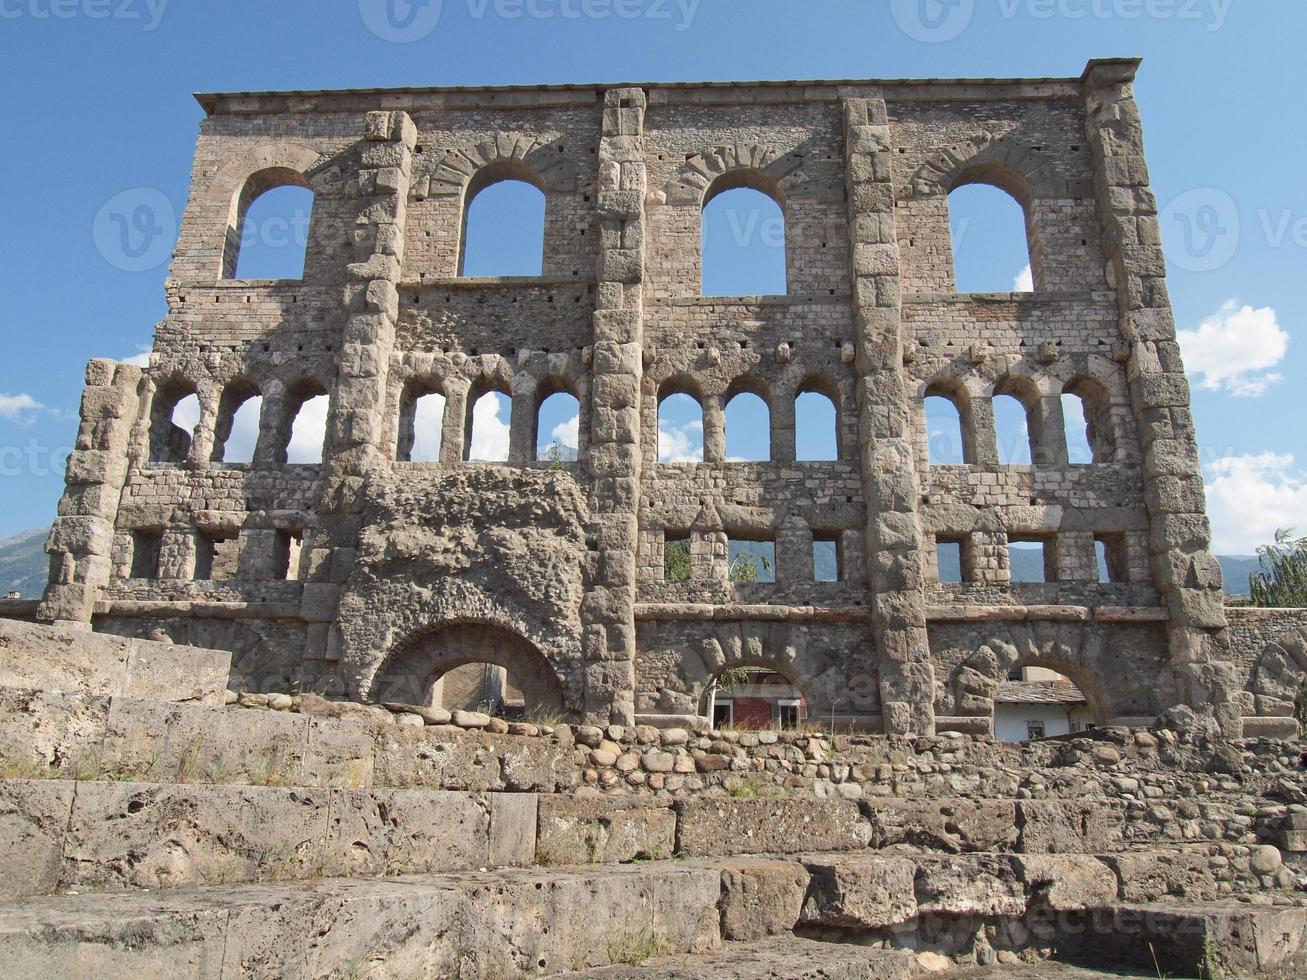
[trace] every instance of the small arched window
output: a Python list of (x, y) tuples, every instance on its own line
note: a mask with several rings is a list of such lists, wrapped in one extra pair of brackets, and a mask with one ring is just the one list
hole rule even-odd
[(1032, 465), (1033, 434), (1026, 405), (1013, 394), (995, 394), (993, 404), (999, 465)]
[(235, 200), (229, 221), (223, 261), (223, 279), (303, 280), (314, 198), (312, 190), (303, 174), (288, 168), (270, 168), (250, 177)]
[(1028, 192), (1019, 179), (1007, 174), (978, 172), (963, 179), (949, 196), (948, 204), (954, 264), (955, 291), (961, 293), (990, 292), (1027, 292), (1035, 290), (1038, 265), (1033, 259), (1031, 230), (1023, 200), (1029, 200)]
[(744, 390), (730, 397), (725, 409), (725, 436), (726, 456), (727, 462), (768, 461), (771, 457), (770, 448), (771, 432), (769, 405), (761, 396), (749, 390)]
[(726, 174), (717, 180), (706, 195), (701, 222), (701, 270), (702, 296), (784, 295), (788, 293), (786, 224), (783, 195), (771, 177), (752, 171), (740, 171)]
[(238, 381), (230, 384), (224, 389), (220, 402), (216, 421), (211, 459), (214, 463), (247, 464), (253, 461), (259, 433), (263, 399), (256, 385), (247, 381)]
[(316, 381), (306, 380), (298, 383), (291, 388), (287, 398), (285, 422), (286, 441), (284, 447), (286, 464), (304, 465), (321, 463), (324, 457), (330, 399), (326, 392)]
[(541, 276), (543, 266), (546, 196), (523, 167), (507, 165), (492, 165), (477, 175), (469, 185), (466, 196), (458, 275), (471, 277)]
[(509, 456), (511, 414), (512, 404), (510, 396), (506, 392), (496, 389), (482, 389), (482, 393), (477, 394), (469, 396), (464, 453), (464, 459), (470, 462), (508, 462)]
[(401, 462), (438, 462), (440, 458), (446, 402), (445, 396), (431, 383), (423, 381), (413, 381), (406, 386), (401, 397), (398, 440), (396, 459)]
[(704, 461), (703, 428), (703, 415), (701, 403), (693, 396), (687, 393), (674, 390), (663, 395), (659, 403), (658, 426), (658, 460), (663, 463), (697, 463)]
[(1065, 385), (1061, 399), (1065, 426), (1068, 461), (1072, 464), (1102, 463), (1110, 461), (1114, 455), (1115, 445), (1111, 413), (1110, 394), (1102, 383), (1092, 378), (1077, 378)]
[(970, 400), (966, 390), (955, 382), (943, 381), (930, 385), (924, 400), (928, 457), (930, 465), (963, 465), (975, 462), (974, 442), (971, 427)]
[(188, 382), (175, 380), (160, 385), (153, 400), (150, 437), (150, 458), (152, 462), (169, 463), (182, 463), (187, 460), (200, 419), (200, 406), (195, 387)]
[(565, 391), (556, 391), (541, 400), (536, 417), (535, 451), (537, 460), (553, 462), (569, 462), (577, 459), (579, 451), (580, 407), (577, 397)]
[(839, 416), (836, 400), (827, 393), (811, 388), (805, 388), (795, 400), (795, 413), (796, 461), (833, 461), (839, 459)]

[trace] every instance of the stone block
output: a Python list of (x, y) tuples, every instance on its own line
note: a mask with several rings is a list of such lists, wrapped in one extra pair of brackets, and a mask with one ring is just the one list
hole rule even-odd
[(676, 815), (669, 807), (650, 800), (587, 799), (561, 795), (542, 795), (540, 799), (537, 859), (541, 864), (598, 864), (670, 859), (675, 851)]
[(1002, 855), (969, 854), (962, 856), (938, 856), (924, 855), (915, 859), (918, 865), (915, 881), (915, 892), (919, 912), (941, 915), (1022, 916), (1026, 909), (1026, 890), (1014, 871), (1010, 858)]
[(802, 920), (807, 924), (856, 929), (881, 929), (909, 921), (917, 915), (915, 884), (917, 867), (912, 857), (851, 856), (834, 858), (824, 856), (802, 859), (811, 877), (811, 887), (803, 905)]
[(1069, 854), (1043, 855), (1029, 854), (1014, 856), (1013, 861), (1019, 878), (1025, 885), (1032, 901), (1054, 911), (1076, 911), (1106, 907), (1117, 899), (1118, 885), (1116, 874), (1102, 861), (1089, 855)]
[(65, 833), (72, 810), (75, 784), (69, 781), (35, 780), (18, 780), (0, 781), (0, 898), (8, 899), (52, 893), (60, 883)]
[(490, 816), (490, 835), (487, 862), (491, 867), (528, 866), (534, 864), (537, 851), (538, 821), (538, 796), (533, 793), (496, 793), (489, 796)]
[(800, 918), (809, 884), (809, 875), (802, 864), (792, 861), (757, 859), (735, 859), (721, 864), (721, 894), (720, 901), (722, 939), (737, 942), (757, 940), (772, 936), (791, 934)]
[(779, 798), (775, 799), (702, 799), (677, 802), (679, 851), (690, 857), (744, 854), (794, 854), (809, 851), (845, 851), (865, 848), (871, 836), (871, 827), (862, 816), (856, 803), (851, 801)]
[(1027, 854), (1082, 853), (1108, 852), (1120, 844), (1123, 832), (1122, 803), (1112, 800), (1026, 800), (1018, 802), (1018, 816), (1021, 826), (1020, 840), (1016, 849)]
[(174, 887), (178, 885), (308, 877), (319, 872), (325, 857), (324, 842), (329, 839), (328, 815), (329, 791), (246, 786), (168, 786), (112, 782), (79, 783), (67, 831), (62, 887), (107, 889)]
[(322, 844), (322, 873), (334, 876), (381, 876), (467, 870), (491, 865), (491, 809), (487, 797), (455, 792), (379, 788), (371, 790), (331, 790), (327, 832)]
[(878, 798), (865, 803), (872, 829), (871, 846), (878, 848), (907, 844), (955, 853), (1013, 850), (1018, 840), (1016, 805), (1012, 800), (972, 800), (950, 799), (937, 800)]

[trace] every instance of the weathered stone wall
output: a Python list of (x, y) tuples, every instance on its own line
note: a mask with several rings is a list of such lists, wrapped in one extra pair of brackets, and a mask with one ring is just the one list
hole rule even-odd
[[(367, 698), (405, 688), (420, 702), (444, 671), (477, 660), (520, 672), (529, 709), (599, 723), (680, 725), (699, 713), (714, 672), (736, 664), (773, 668), (797, 685), (817, 716), (887, 732), (986, 731), (995, 670), (1022, 659), (1065, 668), (1090, 695), (1100, 720), (1151, 717), (1182, 703), (1213, 713), (1235, 735), (1240, 715), (1283, 718), (1285, 681), (1243, 684), (1231, 657), (1251, 666), (1254, 631), (1227, 628), (1207, 522), (1132, 84), (1135, 61), (1093, 62), (1081, 79), (433, 90), (208, 96), (163, 322), (147, 369), (93, 361), (61, 515), (49, 539), (53, 576), (39, 615), (129, 636), (153, 633), (232, 650), (238, 687)], [(701, 213), (715, 194), (741, 186), (769, 194), (785, 212), (787, 296), (701, 297)], [(1024, 208), (1036, 290), (1029, 294), (957, 294), (953, 280), (947, 199), (953, 188), (981, 181), (1008, 191)], [(482, 280), (461, 276), (467, 206), (481, 189), (503, 178), (529, 181), (546, 195), (542, 276)], [(288, 183), (315, 193), (302, 282), (235, 279), (245, 209), (262, 191)], [(689, 393), (703, 406), (704, 463), (658, 462), (658, 402), (669, 393)], [(472, 402), (491, 389), (512, 398), (509, 461), (495, 466), (463, 461)], [(725, 459), (724, 404), (746, 390), (769, 403), (770, 461), (740, 464)], [(578, 459), (554, 466), (534, 460), (539, 403), (559, 391), (580, 402)], [(796, 463), (795, 396), (815, 390), (837, 407), (838, 460)], [(929, 465), (922, 399), (950, 396), (964, 418), (966, 463)], [(999, 465), (991, 399), (1004, 393), (1023, 401), (1031, 424), (1033, 466)], [(331, 396), (322, 463), (287, 465), (286, 445), (299, 407), (318, 394)], [(415, 392), (445, 396), (440, 461), (405, 462)], [(776, 583), (731, 583), (726, 548), (731, 534), (776, 541)], [(225, 464), (221, 447), (242, 398), (265, 399), (253, 463)], [(1051, 550), (1049, 584), (1012, 583), (1007, 548), (1012, 537), (1042, 539)], [(1068, 464), (1060, 396), (1081, 396), (1093, 429), (1094, 462)], [(691, 539), (691, 580), (664, 582), (663, 549), (669, 535)], [(941, 540), (963, 545), (965, 583), (939, 584), (934, 549)], [(813, 537), (839, 541), (840, 581), (815, 582)], [(194, 392), (202, 410), (193, 435), (171, 425), (172, 406)], [(1111, 542), (1113, 582), (1098, 582), (1095, 541)], [(214, 542), (220, 543), (222, 576), (195, 581)]]

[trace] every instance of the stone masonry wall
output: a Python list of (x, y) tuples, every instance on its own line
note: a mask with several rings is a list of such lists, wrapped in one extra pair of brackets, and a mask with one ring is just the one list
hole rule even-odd
[[(505, 667), (535, 713), (597, 724), (687, 726), (702, 717), (715, 676), (734, 666), (774, 669), (799, 688), (815, 717), (896, 735), (987, 731), (999, 672), (1027, 662), (1063, 669), (1083, 687), (1100, 722), (1146, 719), (1191, 704), (1237, 735), (1242, 715), (1265, 734), (1286, 728), (1291, 684), (1307, 670), (1296, 641), (1226, 621), (1214, 562), (1132, 85), (1136, 61), (1093, 62), (1081, 79), (668, 85), (206, 95), (190, 195), (148, 368), (92, 361), (40, 618), (231, 649), (241, 687), (368, 700), (397, 689), (432, 698), (442, 672), (476, 661)], [(787, 295), (702, 297), (701, 212), (716, 194), (739, 187), (769, 195), (785, 212)], [(1025, 211), (1035, 292), (960, 295), (953, 281), (947, 195), (972, 182), (1007, 191)], [(464, 278), (467, 207), (484, 187), (505, 179), (529, 181), (546, 196), (541, 277)], [(315, 195), (302, 281), (235, 279), (245, 209), (265, 190), (289, 183)], [(760, 395), (770, 408), (770, 459), (744, 464), (725, 458), (724, 406), (741, 391)], [(703, 463), (659, 462), (659, 403), (670, 394), (690, 394), (703, 408)], [(507, 463), (467, 462), (471, 405), (491, 390), (512, 402)], [(578, 458), (551, 464), (535, 460), (539, 405), (561, 391), (580, 404)], [(808, 463), (796, 443), (795, 399), (814, 391), (836, 408), (837, 459)], [(922, 402), (936, 394), (953, 400), (964, 426), (964, 464), (930, 465)], [(1027, 409), (1033, 465), (999, 465), (991, 399), (1011, 394)], [(301, 406), (322, 394), (331, 398), (321, 463), (287, 464), (287, 444)], [(440, 460), (407, 462), (416, 396), (445, 396)], [(736, 537), (775, 543), (775, 583), (731, 582), (727, 542)], [(264, 404), (252, 463), (222, 461), (234, 411), (257, 394)], [(1061, 397), (1079, 395), (1090, 421), (1093, 463), (1068, 462)], [(1050, 582), (1014, 584), (1007, 553), (1011, 539), (1044, 542)], [(690, 540), (690, 579), (665, 581), (665, 543)], [(960, 545), (964, 582), (939, 583), (936, 544)], [(813, 541), (836, 542), (838, 581), (816, 582)], [(200, 424), (189, 434), (171, 424), (174, 405), (192, 393), (200, 403)], [(1094, 548), (1109, 548), (1113, 580), (1100, 583)]]

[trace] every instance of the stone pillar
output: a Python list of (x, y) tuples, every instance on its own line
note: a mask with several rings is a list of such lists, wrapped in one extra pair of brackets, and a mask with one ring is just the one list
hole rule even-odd
[(446, 402), (442, 424), (442, 437), (440, 453), (440, 463), (457, 463), (463, 458), (470, 383), (461, 376), (451, 376), (445, 383)]
[(536, 434), (535, 416), (536, 412), (536, 393), (533, 380), (529, 375), (521, 374), (515, 381), (511, 407), (508, 462), (513, 465), (520, 466), (526, 465), (535, 460), (536, 454), (535, 438)]
[(594, 544), (587, 565), (587, 590), (581, 606), (585, 668), (583, 716), (591, 723), (631, 724), (634, 720), (636, 558), (640, 471), (640, 389), (642, 377), (645, 168), (643, 138), (646, 97), (642, 89), (614, 89), (605, 93), (599, 154), (598, 207), (601, 233), (594, 335), (590, 416), (591, 535)]
[(795, 397), (792, 392), (786, 391), (774, 396), (769, 408), (770, 424), (770, 458), (772, 462), (786, 464), (796, 462), (796, 422)]
[(880, 686), (885, 729), (890, 734), (934, 734), (934, 681), (925, 617), (921, 529), (917, 512), (919, 498), (909, 408), (909, 389), (902, 363), (900, 261), (895, 224), (891, 145), (885, 103), (878, 99), (852, 99), (845, 101), (846, 174), (854, 279), (861, 468), (868, 508), (867, 542), (873, 609), (873, 632), (879, 657)]
[(75, 446), (66, 463), (66, 487), (45, 546), (51, 557), (51, 576), (36, 617), (42, 621), (89, 627), (99, 590), (108, 585), (111, 575), (115, 519), (129, 466), (129, 448), (133, 428), (139, 419), (141, 370), (134, 366), (96, 358), (88, 364), (80, 410), (80, 424)]
[(725, 413), (722, 396), (718, 395), (705, 395), (702, 401), (703, 449), (703, 462), (716, 464), (724, 462), (726, 458)]
[(776, 537), (776, 580), (778, 587), (784, 590), (804, 587), (813, 582), (815, 577), (813, 549), (813, 535), (806, 524), (795, 515), (790, 515), (781, 524)]
[(337, 644), (327, 642), (327, 625), (335, 621), (340, 591), (352, 565), (370, 473), (387, 468), (383, 446), (388, 375), (399, 309), (398, 285), (401, 275), (412, 153), (416, 140), (416, 129), (406, 112), (375, 111), (366, 113), (357, 177), (358, 215), (352, 227), (355, 262), (346, 266), (343, 296), (346, 313), (323, 462), (323, 493), (318, 509), (323, 524), (313, 543), (315, 553), (309, 565), (317, 571), (305, 585), (302, 613), (307, 621), (325, 628), (311, 631), (305, 666), (306, 682), (319, 684), (330, 693), (361, 693), (353, 688), (357, 678), (332, 678), (332, 683), (344, 682), (347, 690), (330, 690), (330, 685), (310, 679), (327, 673), (325, 666), (307, 662), (328, 657)]
[(999, 465), (999, 459), (995, 418), (992, 399), (986, 397), (972, 397), (962, 419), (964, 446), (964, 458), (967, 462), (986, 467), (995, 467)]
[(1138, 61), (1091, 61), (1083, 77), (1088, 143), (1092, 155), (1095, 189), (1111, 285), (1117, 290), (1121, 331), (1129, 350), (1127, 376), (1142, 449), (1145, 497), (1151, 520), (1150, 552), (1156, 584), (1170, 613), (1169, 638), (1170, 662), (1157, 682), (1161, 709), (1184, 704), (1216, 718), (1225, 734), (1237, 738), (1241, 730), (1238, 688), (1228, 649), (1220, 566), (1210, 552), (1210, 532), (1187, 381), (1183, 369), (1167, 287), (1156, 201), (1149, 184), (1141, 122), (1132, 89)]

